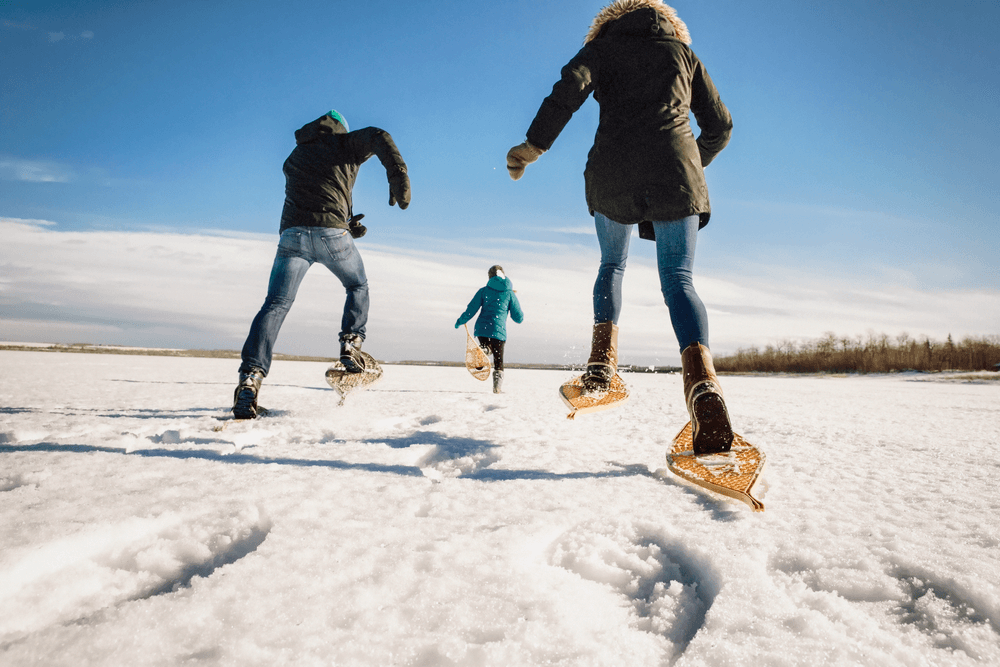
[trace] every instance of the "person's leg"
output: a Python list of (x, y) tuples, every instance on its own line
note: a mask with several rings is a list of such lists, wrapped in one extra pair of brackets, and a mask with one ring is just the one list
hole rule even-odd
[(622, 308), (622, 283), (633, 225), (620, 224), (595, 211), (595, 226), (601, 251), (601, 261), (593, 292), (594, 324), (592, 335), (591, 351), (583, 381), (586, 391), (598, 392), (607, 390), (617, 370), (617, 322)]
[(680, 220), (653, 223), (656, 236), (658, 266), (662, 292), (670, 313), (671, 321), (681, 352), (685, 400), (692, 426), (693, 449), (696, 454), (716, 453), (730, 450), (733, 439), (732, 427), (708, 346), (708, 325), (706, 309), (693, 288), (692, 275), (699, 217), (695, 215)]
[(503, 361), (504, 341), (488, 337), (478, 337), (480, 344), (484, 347), (492, 354), (493, 360), (493, 389), (494, 393), (501, 393), (504, 370)]
[(302, 228), (293, 228), (285, 231), (280, 238), (269, 281), (268, 292), (263, 305), (253, 321), (247, 338), (242, 350), (240, 371), (247, 374), (254, 368), (260, 369), (266, 377), (271, 364), (273, 348), (283, 322), (295, 298), (298, 289), (304, 276), (312, 262), (302, 255), (308, 256), (308, 252), (303, 252), (303, 237)]
[(502, 372), (504, 371), (504, 353), (505, 341), (494, 339), (493, 349), (494, 363), (494, 368)]
[(253, 321), (242, 351), (238, 385), (234, 393), (233, 415), (239, 419), (249, 419), (257, 417), (259, 413), (257, 399), (263, 378), (268, 374), (272, 359), (273, 347), (284, 319), (293, 302), (300, 283), (311, 263), (308, 258), (303, 256), (303, 244), (302, 233), (293, 228), (285, 231), (280, 238), (269, 281), (268, 293), (263, 305)]
[(346, 230), (317, 228), (314, 234), (316, 241), (316, 260), (324, 264), (340, 280), (346, 291), (346, 299), (343, 312), (340, 335), (341, 339), (347, 336), (358, 336), (363, 340), (366, 336), (366, 329), (369, 307), (369, 290), (363, 262), (352, 237)]
[(318, 261), (322, 262), (340, 280), (346, 291), (346, 295), (339, 338), (341, 344), (340, 353), (340, 360), (348, 372), (356, 373), (363, 372), (367, 365), (364, 357), (361, 353), (362, 344), (365, 339), (369, 305), (369, 292), (363, 262), (352, 237), (347, 230), (327, 228), (318, 228), (313, 232)]
[(503, 371), (503, 354), (505, 341), (500, 340), (489, 337), (479, 336), (477, 338), (481, 346), (487, 350), (493, 356), (493, 368)]
[(621, 311), (622, 301), (622, 284), (629, 248), (629, 243), (633, 226), (620, 224), (608, 218), (599, 212), (595, 212), (595, 225), (601, 252), (601, 261), (593, 292), (594, 324), (605, 322), (617, 323)]
[(708, 321), (705, 306), (694, 289), (692, 275), (697, 235), (699, 226), (699, 216), (693, 215), (679, 220), (666, 222), (660, 221), (653, 223), (656, 237), (657, 260), (662, 294), (670, 313), (671, 321), (681, 352), (695, 342), (708, 347)]

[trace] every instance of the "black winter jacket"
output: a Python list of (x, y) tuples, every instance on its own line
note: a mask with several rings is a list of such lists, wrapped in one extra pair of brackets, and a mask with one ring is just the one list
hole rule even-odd
[(296, 146), (284, 163), (283, 169), (286, 179), (286, 197), (281, 218), (280, 231), (297, 226), (308, 226), (346, 228), (352, 215), (352, 189), (361, 165), (373, 155), (378, 156), (390, 179), (398, 172), (406, 173), (406, 166), (389, 133), (372, 126), (348, 133), (343, 126), (327, 114), (304, 126), (295, 132)]
[[(600, 120), (585, 172), (586, 198), (591, 214), (597, 211), (622, 224), (640, 223), (640, 236), (652, 239), (652, 225), (647, 221), (674, 220), (698, 213), (703, 228), (710, 218), (710, 203), (703, 170), (728, 143), (733, 120), (701, 62), (676, 33), (679, 27), (687, 39), (686, 26), (664, 15), (662, 2), (632, 2), (624, 4), (624, 14), (599, 15), (586, 44), (561, 71), (561, 77), (541, 106), (528, 131), (527, 140), (541, 149), (549, 149), (574, 112), (583, 104), (592, 91), (600, 107)], [(702, 133), (695, 141), (688, 114), (693, 112)]]

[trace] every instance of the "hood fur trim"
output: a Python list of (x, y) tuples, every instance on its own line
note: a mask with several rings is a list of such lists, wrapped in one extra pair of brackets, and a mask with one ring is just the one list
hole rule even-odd
[(673, 28), (677, 39), (687, 45), (691, 45), (691, 37), (686, 25), (677, 15), (677, 11), (660, 0), (616, 0), (598, 12), (583, 43), (587, 43), (595, 39), (605, 25), (635, 10), (646, 8), (652, 8), (662, 17), (669, 21)]

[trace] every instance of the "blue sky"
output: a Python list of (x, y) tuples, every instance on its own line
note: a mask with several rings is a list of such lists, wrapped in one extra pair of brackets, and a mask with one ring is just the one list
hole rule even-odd
[[(579, 111), (551, 150), (516, 183), (507, 177), (503, 157), (523, 136), (532, 117), (604, 2), (398, 3), (337, 2), (0, 2), (0, 219), (44, 221), (48, 233), (159, 231), (192, 235), (275, 234), (283, 197), (282, 162), (293, 145), (292, 131), (335, 106), (355, 129), (371, 124), (390, 131), (410, 168), (414, 201), (406, 212), (386, 206), (387, 186), (378, 162), (366, 164), (355, 191), (355, 211), (366, 213), (367, 243), (498, 262), (524, 270), (541, 256), (581, 265), (583, 293), (591, 289), (596, 243), (584, 201), (582, 172), (597, 122), (597, 104), (591, 100)], [(733, 2), (673, 3), (692, 33), (694, 50), (705, 63), (735, 121), (733, 140), (707, 171), (713, 204), (713, 221), (700, 235), (696, 272), (706, 280), (757, 281), (760, 294), (809, 281), (815, 299), (848, 303), (857, 289), (915, 290), (914, 309), (946, 293), (997, 296), (999, 178), (996, 163), (1000, 59), (995, 36), (1000, 10), (995, 2)], [(857, 317), (793, 326), (795, 300), (784, 308), (792, 318), (747, 338), (746, 345), (831, 330), (848, 335), (874, 331), (980, 335), (1000, 333), (1000, 319), (964, 321), (955, 313), (937, 326), (896, 321), (858, 299)], [(13, 312), (28, 303), (17, 282), (8, 280), (0, 298)], [(652, 245), (634, 240), (633, 264), (652, 263)], [(776, 306), (741, 303), (747, 316), (766, 317)], [(44, 340), (45, 321), (17, 332)], [(266, 258), (256, 270), (266, 278)]]

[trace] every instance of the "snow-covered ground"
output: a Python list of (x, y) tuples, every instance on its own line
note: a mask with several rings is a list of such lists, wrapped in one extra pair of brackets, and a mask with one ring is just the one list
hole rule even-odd
[(769, 461), (757, 490), (768, 509), (763, 513), (689, 485), (665, 471), (664, 451), (685, 420), (677, 375), (628, 375), (633, 399), (619, 410), (568, 420), (555, 391), (567, 373), (510, 369), (502, 396), (457, 368), (387, 366), (383, 381), (338, 407), (318, 362), (276, 362), (261, 394), (270, 417), (216, 431), (231, 397), (238, 362), (226, 360), (0, 351), (0, 662), (4, 665), (675, 665), (975, 665), (1000, 663), (1000, 462), (1000, 382), (934, 382), (932, 376), (824, 377), (723, 377), (736, 428), (765, 451)]

